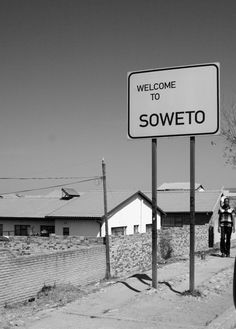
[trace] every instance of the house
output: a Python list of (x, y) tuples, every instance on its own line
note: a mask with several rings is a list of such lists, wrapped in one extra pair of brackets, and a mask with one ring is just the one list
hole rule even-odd
[[(161, 208), (166, 214), (166, 216), (162, 218), (162, 222), (161, 226), (166, 227), (171, 227), (187, 225), (190, 223), (190, 195), (189, 191), (157, 191), (157, 201)], [(195, 221), (196, 225), (203, 225), (210, 222), (211, 219), (214, 212), (218, 212), (218, 207), (221, 195), (221, 191), (217, 190), (218, 191), (206, 191), (202, 192), (198, 191), (195, 192)], [(150, 193), (145, 193), (148, 195)]]
[[(5, 196), (0, 199), (0, 235), (18, 235), (43, 234), (47, 235), (53, 233), (60, 235), (101, 236), (105, 236), (104, 213), (103, 191), (94, 191), (78, 193), (72, 189), (62, 189), (59, 196), (58, 191), (42, 196)], [(152, 203), (150, 199), (140, 191), (136, 192), (122, 191), (114, 191), (107, 194), (108, 212), (109, 234), (125, 234), (142, 233), (151, 230), (152, 216)], [(164, 212), (158, 207), (157, 218), (158, 228), (160, 228), (161, 222), (161, 218)]]
[(45, 214), (65, 204), (68, 201), (61, 200), (57, 198), (37, 197), (17, 196), (5, 196), (0, 199), (0, 235), (20, 235), (22, 236), (32, 234), (40, 234), (41, 231), (46, 230), (50, 233), (54, 233), (55, 229), (54, 221), (50, 219), (45, 219)]
[[(113, 205), (111, 210), (108, 214), (109, 222), (109, 234), (116, 235), (121, 233), (126, 234), (130, 234), (151, 232), (152, 228), (152, 201), (145, 194), (139, 191), (126, 198), (123, 197), (121, 192), (118, 192), (112, 195), (120, 198), (121, 202), (115, 206)], [(161, 208), (157, 207), (157, 229), (161, 229), (161, 225), (162, 217), (166, 215)], [(105, 234), (105, 226), (103, 223), (102, 230), (102, 236), (106, 235)]]
[[(91, 191), (83, 194), (77, 199), (58, 209), (57, 209), (46, 216), (47, 219), (53, 219), (55, 222), (55, 233), (61, 235), (66, 227), (70, 234), (77, 235), (88, 235), (105, 236), (104, 210), (103, 191)], [(151, 230), (152, 220), (152, 202), (145, 194), (140, 191), (136, 192), (124, 191), (110, 191), (107, 196), (108, 212), (108, 221), (109, 235), (127, 235), (137, 233), (144, 233)], [(157, 208), (157, 226), (160, 230), (161, 218), (164, 213), (160, 208)], [(94, 220), (100, 226), (95, 228)]]
[[(173, 183), (164, 183), (158, 187), (157, 191), (189, 191), (190, 189), (190, 183), (188, 182), (177, 182)], [(200, 184), (199, 183), (195, 183), (195, 190), (198, 191), (204, 191), (204, 187)]]

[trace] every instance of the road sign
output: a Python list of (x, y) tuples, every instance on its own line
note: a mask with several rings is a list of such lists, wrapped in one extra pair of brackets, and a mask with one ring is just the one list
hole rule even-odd
[(140, 138), (153, 138), (158, 137), (212, 134), (216, 134), (219, 130), (219, 64), (202, 64), (190, 66), (158, 69), (132, 72), (128, 74), (128, 136), (133, 139)]

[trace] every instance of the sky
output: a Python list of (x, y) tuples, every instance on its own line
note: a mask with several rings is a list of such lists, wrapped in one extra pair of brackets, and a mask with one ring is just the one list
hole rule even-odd
[[(206, 63), (220, 63), (220, 86), (221, 108), (227, 108), (235, 101), (236, 81), (236, 46), (235, 42), (236, 22), (235, 17), (236, 5), (234, 0), (177, 0), (128, 0), (124, 1), (104, 0), (0, 0), (0, 41), (1, 45), (0, 62), (0, 177), (92, 177), (101, 175), (101, 160), (105, 158), (108, 190), (151, 190), (151, 139), (128, 140), (127, 135), (127, 74), (132, 71)], [(223, 155), (225, 142), (222, 136), (196, 136), (196, 181), (200, 183), (207, 189), (219, 189), (223, 186), (236, 187), (236, 170), (225, 163)], [(170, 137), (157, 139), (157, 184), (160, 185), (164, 182), (189, 182), (189, 137)], [(6, 180), (0, 179), (0, 194), (27, 189), (32, 189), (64, 183), (71, 183), (77, 180)], [(103, 187), (97, 180), (92, 182), (72, 185), (78, 190), (96, 189)]]

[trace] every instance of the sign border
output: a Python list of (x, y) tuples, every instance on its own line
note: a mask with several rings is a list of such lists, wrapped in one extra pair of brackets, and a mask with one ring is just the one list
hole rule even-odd
[[(220, 130), (220, 89), (219, 72), (220, 64), (218, 63), (210, 63), (208, 64), (201, 64), (182, 66), (172, 67), (166, 68), (154, 69), (135, 71), (128, 73), (128, 138), (131, 139), (147, 139), (156, 138), (182, 136), (189, 136), (210, 135), (216, 135)], [(131, 136), (130, 131), (130, 77), (135, 74), (147, 73), (151, 72), (166, 71), (181, 69), (187, 68), (204, 67), (206, 66), (212, 66), (216, 67), (216, 71), (217, 77), (216, 81), (217, 85), (217, 127), (215, 131), (213, 132), (204, 133), (188, 134), (183, 134), (163, 135), (159, 135), (143, 136), (137, 137)]]

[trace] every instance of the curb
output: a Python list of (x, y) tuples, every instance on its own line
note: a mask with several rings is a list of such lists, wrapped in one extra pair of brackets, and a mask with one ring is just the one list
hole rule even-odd
[(206, 327), (209, 329), (231, 329), (236, 328), (236, 311), (234, 306), (232, 307), (217, 317), (217, 318), (210, 322), (210, 324)]

